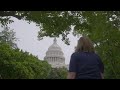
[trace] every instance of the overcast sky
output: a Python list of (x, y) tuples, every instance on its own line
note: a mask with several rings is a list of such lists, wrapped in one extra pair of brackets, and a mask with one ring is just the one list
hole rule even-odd
[[(19, 41), (17, 41), (17, 43), (18, 47), (24, 51), (30, 52), (31, 53), (36, 56), (39, 56), (37, 57), (41, 60), (43, 60), (46, 54), (47, 49), (48, 51), (49, 46), (53, 44), (53, 38), (46, 37), (42, 40), (38, 41), (37, 34), (38, 36), (39, 27), (37, 27), (34, 23), (28, 24), (26, 21), (18, 20), (14, 18), (12, 19), (14, 19), (14, 23), (10, 24), (9, 26), (12, 30), (13, 28), (16, 33), (16, 37), (17, 37)], [(71, 33), (69, 36), (68, 36), (71, 42), (70, 41), (70, 45), (63, 44), (65, 43), (61, 40), (61, 36), (60, 38), (57, 38), (57, 42), (58, 44), (61, 48), (64, 54), (65, 58), (65, 63), (68, 64), (69, 64), (71, 54), (74, 52), (74, 47), (76, 46), (78, 38), (73, 36)]]

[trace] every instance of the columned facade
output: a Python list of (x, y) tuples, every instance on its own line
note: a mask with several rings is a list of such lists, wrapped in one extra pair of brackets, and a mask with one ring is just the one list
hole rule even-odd
[(61, 48), (57, 43), (57, 41), (55, 37), (53, 43), (50, 47), (49, 46), (47, 53), (46, 51), (46, 56), (44, 57), (44, 61), (45, 60), (50, 64), (51, 64), (52, 67), (55, 68), (65, 67), (65, 60), (64, 53), (63, 53)]

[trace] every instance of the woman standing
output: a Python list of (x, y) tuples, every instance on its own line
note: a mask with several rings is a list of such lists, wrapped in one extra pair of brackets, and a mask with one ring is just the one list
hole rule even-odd
[(71, 79), (103, 79), (104, 67), (104, 66), (100, 58), (95, 52), (95, 51), (92, 41), (87, 37), (81, 37), (78, 41), (77, 48), (76, 46), (75, 51), (71, 56), (69, 67), (68, 77), (66, 78)]

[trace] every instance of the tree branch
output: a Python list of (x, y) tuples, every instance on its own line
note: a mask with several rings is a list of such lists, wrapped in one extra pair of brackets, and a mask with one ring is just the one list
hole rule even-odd
[(1, 17), (10, 16), (14, 17), (20, 20), (20, 19), (24, 18), (23, 17), (15, 14), (18, 12), (14, 11), (8, 11), (10, 12), (6, 11), (0, 11), (0, 15)]

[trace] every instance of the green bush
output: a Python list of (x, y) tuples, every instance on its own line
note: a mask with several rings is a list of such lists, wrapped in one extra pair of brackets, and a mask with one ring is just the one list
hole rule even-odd
[(4, 43), (5, 44), (1, 43), (0, 44), (0, 74), (2, 79), (46, 79), (51, 69), (51, 67), (47, 62), (39, 60), (39, 59), (31, 54), (30, 54), (27, 52), (20, 51), (19, 49), (11, 49), (13, 48), (8, 45)]

